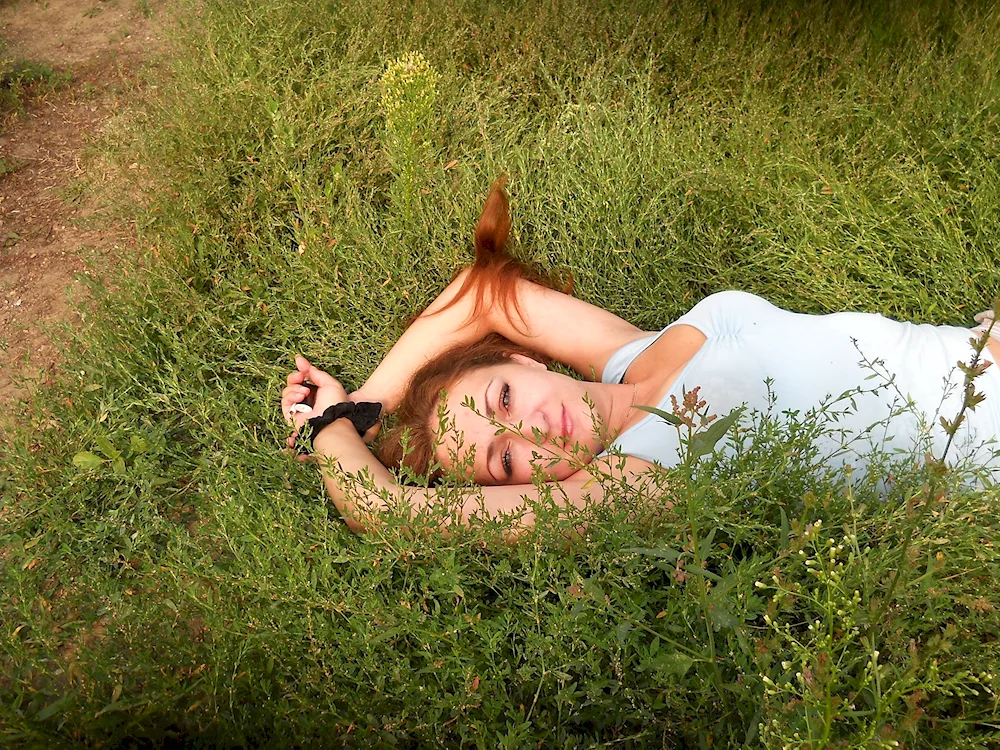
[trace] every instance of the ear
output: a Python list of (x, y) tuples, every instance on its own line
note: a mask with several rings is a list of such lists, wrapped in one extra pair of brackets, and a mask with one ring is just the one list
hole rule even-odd
[(544, 370), (548, 369), (545, 364), (535, 359), (519, 353), (513, 353), (509, 356), (512, 361), (524, 366), (540, 368)]

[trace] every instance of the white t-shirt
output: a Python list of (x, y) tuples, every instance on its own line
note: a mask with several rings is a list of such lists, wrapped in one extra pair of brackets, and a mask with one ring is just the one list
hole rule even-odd
[[(901, 323), (876, 314), (846, 312), (827, 315), (810, 315), (787, 312), (754, 295), (734, 290), (713, 294), (665, 329), (682, 324), (699, 329), (707, 339), (656, 406), (670, 412), (672, 394), (680, 403), (684, 391), (700, 386), (700, 398), (707, 401), (708, 412), (723, 416), (739, 406), (770, 414), (781, 422), (793, 414), (800, 420), (828, 419), (829, 430), (815, 440), (826, 465), (866, 468), (865, 456), (874, 448), (887, 453), (920, 457), (929, 450), (940, 457), (948, 440), (938, 417), (954, 418), (962, 403), (963, 374), (956, 363), (970, 361), (972, 351), (969, 328)], [(1000, 480), (1000, 373), (995, 363), (975, 384), (988, 397), (965, 420), (947, 457), (952, 464), (969, 459), (992, 472), (994, 481)], [(652, 414), (617, 437), (614, 444), (623, 453), (668, 466), (678, 463), (680, 443), (678, 429)], [(611, 356), (602, 376), (603, 383), (621, 382), (630, 364), (663, 332), (630, 343)], [(982, 359), (993, 361), (987, 349)]]

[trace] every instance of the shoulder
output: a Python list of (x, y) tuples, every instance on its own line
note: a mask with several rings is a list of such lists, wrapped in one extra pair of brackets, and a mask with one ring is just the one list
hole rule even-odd
[(693, 326), (709, 335), (714, 331), (730, 327), (730, 324), (750, 318), (756, 318), (776, 312), (785, 312), (761, 297), (747, 292), (736, 290), (726, 290), (709, 295), (692, 307), (690, 311), (679, 318), (675, 323)]
[(748, 292), (737, 290), (724, 290), (707, 296), (692, 308), (692, 312), (701, 309), (744, 309), (750, 307), (776, 307), (763, 298)]

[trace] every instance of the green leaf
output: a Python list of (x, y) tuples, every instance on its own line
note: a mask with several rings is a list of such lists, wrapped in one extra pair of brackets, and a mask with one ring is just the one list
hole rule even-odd
[(615, 633), (617, 641), (622, 645), (624, 645), (626, 636), (633, 628), (633, 623), (626, 621), (622, 621), (616, 628)]
[(717, 443), (722, 439), (732, 426), (736, 424), (743, 412), (743, 407), (738, 407), (725, 416), (717, 420), (705, 429), (697, 433), (691, 437), (688, 447), (691, 457), (695, 459), (712, 453), (715, 449)]
[(693, 575), (705, 578), (714, 582), (718, 582), (723, 579), (717, 574), (695, 565), (685, 566), (683, 570), (686, 574)]
[(76, 454), (72, 460), (73, 465), (85, 470), (92, 470), (97, 468), (104, 463), (104, 459), (89, 451), (83, 451)]
[(582, 583), (582, 590), (589, 596), (596, 600), (602, 602), (605, 600), (606, 594), (594, 578), (587, 578)]
[(733, 615), (729, 604), (728, 597), (719, 596), (713, 598), (708, 607), (709, 614), (715, 630), (718, 631), (725, 629), (730, 630), (737, 630), (740, 624), (738, 619)]
[(640, 405), (635, 405), (635, 409), (641, 410), (657, 416), (669, 423), (675, 426), (680, 426), (682, 422), (679, 417), (655, 407)]
[(119, 452), (107, 437), (103, 436), (98, 436), (96, 439), (98, 450), (105, 456), (110, 459), (115, 459), (121, 456), (120, 450)]
[(64, 696), (51, 703), (37, 713), (35, 717), (36, 721), (43, 721), (49, 718), (72, 702), (75, 696), (71, 693)]
[(709, 558), (717, 528), (713, 528), (708, 535), (708, 536), (703, 539), (699, 545), (699, 555), (702, 560), (706, 560)]
[(680, 677), (684, 676), (694, 662), (692, 658), (680, 652), (665, 653), (657, 659), (658, 665), (664, 673)]

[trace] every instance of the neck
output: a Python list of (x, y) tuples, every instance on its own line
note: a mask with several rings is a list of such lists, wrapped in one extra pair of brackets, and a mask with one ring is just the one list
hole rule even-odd
[(610, 401), (609, 409), (606, 419), (606, 425), (613, 436), (619, 434), (633, 424), (637, 412), (634, 407), (636, 403), (642, 403), (636, 384), (628, 383), (608, 385)]

